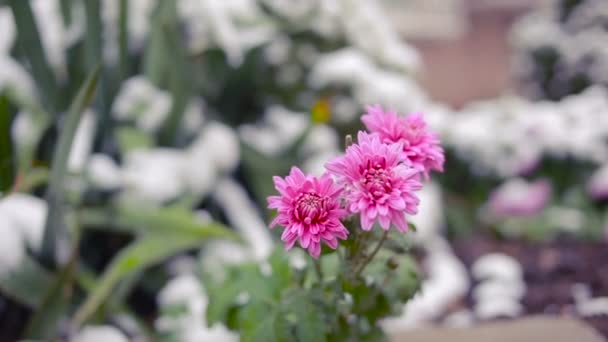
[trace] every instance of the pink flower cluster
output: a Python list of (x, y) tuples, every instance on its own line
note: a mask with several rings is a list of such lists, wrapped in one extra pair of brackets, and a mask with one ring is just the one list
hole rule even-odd
[(278, 210), (278, 214), (271, 224), (271, 228), (277, 225), (285, 227), (282, 237), (286, 249), (292, 248), (297, 240), (315, 258), (319, 257), (322, 242), (333, 249), (337, 249), (338, 239), (346, 239), (349, 233), (340, 220), (349, 215), (358, 214), (362, 230), (370, 231), (376, 221), (384, 231), (394, 225), (397, 230), (404, 232), (408, 229), (405, 214), (416, 214), (419, 200), (415, 193), (422, 188), (421, 175), (428, 179), (431, 170), (443, 171), (444, 154), (437, 136), (428, 130), (421, 114), (413, 114), (407, 117), (400, 117), (394, 112), (384, 112), (380, 106), (369, 106), (362, 120), (369, 132), (359, 131), (356, 143), (346, 148), (346, 153), (325, 164), (327, 172), (319, 178), (305, 174), (295, 166), (285, 179), (276, 176), (272, 179), (280, 195), (268, 197), (269, 208)]

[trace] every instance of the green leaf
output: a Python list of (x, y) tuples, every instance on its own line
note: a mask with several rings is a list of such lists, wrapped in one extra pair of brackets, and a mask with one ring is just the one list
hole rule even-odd
[(263, 276), (260, 271), (259, 266), (255, 263), (251, 263), (232, 267), (227, 270), (226, 279), (220, 283), (215, 283), (211, 281), (211, 277), (206, 277), (205, 285), (209, 293), (210, 302), (207, 308), (207, 321), (210, 325), (216, 322), (227, 322), (229, 311), (237, 305), (237, 298), (240, 294), (244, 293), (248, 294), (252, 301), (259, 300), (269, 303), (277, 302), (276, 294), (273, 290), (272, 286), (269, 286), (269, 279)]
[(39, 29), (36, 24), (29, 1), (17, 0), (9, 0), (8, 2), (12, 10), (17, 29), (17, 45), (31, 66), (33, 76), (37, 83), (41, 87), (40, 92), (51, 109), (51, 111), (57, 110), (57, 96), (59, 93), (55, 76), (46, 58), (46, 55), (40, 39)]
[(135, 149), (144, 149), (153, 147), (154, 143), (152, 138), (146, 133), (142, 131), (132, 127), (120, 127), (115, 130), (115, 136), (119, 146), (120, 150), (123, 155)]
[(152, 234), (143, 237), (137, 240), (124, 249), (115, 257), (83, 304), (79, 308), (75, 314), (73, 322), (75, 326), (79, 326), (85, 322), (99, 307), (107, 298), (115, 287), (121, 280), (130, 275), (145, 269), (166, 259), (174, 255), (197, 246), (205, 239), (203, 238), (195, 239), (189, 235), (171, 234), (171, 235)]
[(144, 59), (143, 63), (144, 75), (154, 84), (158, 86), (163, 85), (168, 76), (167, 71), (168, 67), (171, 63), (171, 59), (173, 51), (169, 50), (169, 47), (166, 41), (166, 36), (164, 26), (167, 22), (171, 22), (175, 5), (172, 1), (161, 1), (157, 6), (151, 20), (151, 25), (149, 43), (144, 54)]
[(171, 21), (164, 26), (165, 41), (168, 48), (166, 53), (171, 54), (171, 59), (173, 60), (169, 74), (169, 87), (172, 95), (173, 103), (172, 108), (161, 129), (160, 136), (160, 141), (162, 145), (169, 146), (175, 146), (176, 140), (181, 122), (185, 112), (191, 93), (191, 79), (190, 74), (192, 69), (187, 53), (188, 49), (181, 39), (182, 36), (178, 27), (178, 20), (175, 6), (171, 7)]
[(321, 310), (314, 303), (312, 297), (304, 290), (294, 295), (290, 302), (289, 306), (296, 316), (296, 325), (295, 327), (296, 335), (299, 341), (316, 341), (321, 342), (326, 341), (326, 327)]
[[(240, 330), (241, 335), (240, 337), (242, 342), (275, 342), (292, 341), (288, 334), (287, 323), (284, 316), (274, 308), (265, 303), (258, 301), (250, 302), (239, 314)], [(304, 340), (300, 339), (300, 341), (318, 341), (316, 340)]]
[(48, 213), (46, 221), (41, 254), (50, 264), (55, 262), (57, 245), (62, 237), (65, 233), (65, 225), (63, 212), (64, 198), (65, 179), (67, 172), (67, 163), (76, 131), (84, 110), (90, 103), (94, 95), (97, 83), (100, 68), (96, 67), (82, 86), (70, 107), (57, 145), (55, 149), (50, 176), (49, 184), (46, 195), (46, 199), (48, 203)]
[(99, 0), (84, 0), (84, 6), (86, 18), (86, 38), (84, 38), (86, 67), (91, 68), (100, 63), (102, 56), (102, 27), (100, 11), (101, 4)]
[(270, 284), (273, 288), (273, 292), (279, 297), (280, 297), (282, 291), (290, 286), (293, 280), (293, 273), (291, 268), (289, 264), (289, 260), (282, 247), (278, 247), (275, 251), (270, 257), (271, 275), (271, 280)]
[(118, 31), (119, 61), (119, 75), (121, 81), (127, 78), (129, 71), (129, 50), (128, 38), (129, 40), (128, 31), (128, 19), (129, 11), (128, 0), (119, 0), (119, 27)]
[(51, 287), (53, 280), (53, 275), (40, 265), (32, 258), (28, 256), (23, 259), (19, 267), (12, 271), (7, 272), (0, 277), (0, 291), (4, 294), (18, 302), (27, 306), (32, 309), (38, 308), (44, 299), (45, 292)]
[(13, 144), (11, 136), (11, 128), (12, 116), (9, 112), (7, 95), (0, 95), (0, 193), (7, 192), (11, 189), (15, 181), (15, 157)]
[(163, 208), (129, 205), (125, 205), (115, 209), (106, 210), (92, 209), (87, 209), (79, 211), (79, 218), (84, 225), (93, 226), (99, 226), (121, 231), (163, 234), (176, 234), (187, 235), (193, 238), (218, 238), (238, 240), (240, 239), (239, 235), (220, 223), (214, 222), (203, 222), (194, 215), (190, 210), (180, 207), (171, 207)]

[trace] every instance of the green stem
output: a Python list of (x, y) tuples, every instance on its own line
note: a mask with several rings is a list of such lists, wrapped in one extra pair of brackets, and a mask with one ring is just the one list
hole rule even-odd
[(385, 230), (381, 238), (376, 246), (372, 252), (363, 262), (358, 268), (355, 272), (355, 278), (359, 277), (359, 276), (364, 269), (375, 256), (378, 253), (384, 242), (387, 238), (389, 230)]
[(323, 275), (320, 262), (318, 259), (314, 259), (313, 262), (314, 268), (319, 281), (321, 284), (323, 281)]

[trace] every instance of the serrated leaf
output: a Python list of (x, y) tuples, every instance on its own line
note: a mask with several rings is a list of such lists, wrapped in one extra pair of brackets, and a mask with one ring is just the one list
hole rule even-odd
[(67, 163), (76, 131), (85, 108), (89, 105), (93, 98), (95, 91), (99, 74), (100, 68), (96, 67), (81, 87), (77, 95), (73, 101), (69, 109), (56, 147), (54, 153), (49, 182), (46, 195), (46, 199), (48, 203), (48, 212), (45, 227), (41, 252), (42, 257), (50, 263), (55, 262), (57, 246), (61, 238), (60, 236), (65, 233), (65, 225), (63, 211), (64, 202), (65, 180), (67, 172)]
[(11, 135), (11, 128), (12, 116), (9, 112), (8, 100), (6, 95), (2, 94), (0, 97), (0, 193), (7, 192), (11, 189), (15, 181), (15, 157), (14, 148)]
[(226, 279), (220, 284), (214, 283), (208, 279), (205, 283), (209, 293), (210, 302), (207, 308), (207, 320), (210, 325), (216, 322), (227, 322), (229, 312), (237, 303), (237, 297), (242, 294), (247, 294), (251, 301), (261, 300), (269, 303), (274, 302), (276, 298), (272, 286), (268, 286), (269, 279), (262, 275), (258, 265), (254, 263), (231, 267), (227, 271)]
[[(287, 324), (283, 315), (274, 308), (260, 301), (255, 301), (248, 304), (239, 314), (239, 325), (240, 337), (242, 342), (286, 342), (292, 340), (288, 335), (288, 329), (286, 329)], [(314, 340), (300, 340), (303, 341), (316, 341)]]
[(309, 294), (309, 293), (303, 291), (293, 296), (290, 302), (290, 308), (296, 317), (296, 322), (295, 329), (296, 335), (299, 341), (314, 341), (321, 342), (326, 341), (326, 327), (322, 312), (320, 308), (314, 305), (313, 300)]
[(293, 273), (291, 267), (290, 267), (288, 258), (282, 248), (277, 248), (270, 258), (270, 263), (272, 271), (271, 276), (271, 284), (276, 295), (279, 296), (283, 290), (290, 286), (293, 279)]
[(86, 300), (79, 308), (74, 317), (74, 325), (79, 326), (87, 320), (99, 307), (106, 299), (115, 287), (121, 280), (130, 275), (145, 269), (164, 260), (169, 257), (197, 246), (205, 239), (203, 238), (195, 239), (190, 235), (182, 235), (178, 234), (166, 235), (162, 235), (150, 234), (137, 240), (121, 251), (113, 260), (104, 272), (93, 290), (88, 296)]

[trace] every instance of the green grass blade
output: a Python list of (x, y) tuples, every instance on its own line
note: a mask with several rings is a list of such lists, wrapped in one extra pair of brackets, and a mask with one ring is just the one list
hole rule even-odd
[(0, 193), (8, 192), (13, 186), (15, 179), (15, 159), (14, 148), (11, 136), (11, 128), (12, 116), (9, 110), (7, 95), (0, 95)]
[[(190, 61), (187, 54), (188, 49), (183, 42), (179, 33), (176, 20), (164, 26), (165, 41), (175, 60), (171, 65), (171, 71), (169, 74), (169, 86), (173, 101), (173, 105), (171, 111), (165, 121), (160, 132), (160, 144), (166, 146), (175, 146), (177, 136), (178, 137), (180, 125), (190, 98), (191, 90), (191, 83), (190, 74), (192, 69), (190, 66)], [(176, 19), (176, 16), (171, 17)]]
[(79, 123), (85, 108), (89, 105), (93, 98), (98, 80), (100, 67), (99, 66), (94, 69), (80, 89), (76, 97), (72, 103), (68, 112), (65, 123), (61, 132), (58, 143), (55, 149), (46, 196), (48, 204), (48, 213), (45, 228), (41, 253), (43, 260), (52, 264), (55, 262), (57, 244), (58, 244), (65, 231), (65, 224), (63, 214), (65, 177), (67, 173), (67, 163), (74, 137)]
[(51, 109), (52, 112), (57, 110), (57, 95), (59, 93), (55, 76), (46, 58), (45, 52), (41, 42), (39, 31), (37, 27), (29, 1), (19, 0), (9, 0), (8, 2), (12, 10), (17, 28), (17, 44), (23, 55), (29, 62), (31, 66), (33, 75), (37, 83), (40, 85), (39, 90), (46, 103)]
[(195, 247), (199, 245), (203, 239), (194, 239), (189, 235), (171, 234), (173, 235), (151, 235), (140, 238), (124, 249), (115, 257), (83, 304), (79, 308), (76, 313), (73, 320), (73, 327), (76, 328), (83, 324), (100, 306), (107, 298), (118, 283), (126, 277), (160, 262), (171, 256)]
[(127, 0), (120, 0), (119, 7), (119, 20), (118, 24), (119, 26), (118, 35), (119, 57), (119, 71), (120, 81), (121, 81), (127, 78), (129, 74), (129, 47), (128, 26), (128, 22), (129, 8)]
[(179, 207), (163, 208), (151, 208), (130, 206), (121, 208), (114, 210), (107, 210), (87, 209), (79, 211), (79, 217), (84, 226), (104, 227), (106, 229), (147, 234), (174, 234), (189, 235), (192, 239), (209, 238), (217, 238), (239, 240), (240, 238), (236, 233), (219, 223), (213, 222), (202, 222), (194, 216), (192, 212), (184, 208)]

